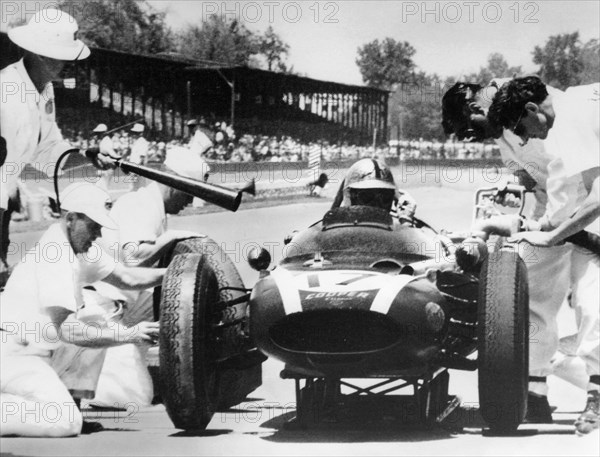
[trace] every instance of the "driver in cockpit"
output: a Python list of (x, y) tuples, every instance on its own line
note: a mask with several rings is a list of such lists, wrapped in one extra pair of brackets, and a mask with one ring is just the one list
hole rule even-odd
[(397, 188), (391, 171), (387, 165), (375, 159), (360, 159), (351, 166), (347, 172), (335, 202), (333, 206), (353, 206), (357, 205), (378, 207), (389, 211), (399, 219), (401, 223), (411, 222), (416, 210), (416, 202), (410, 194)]

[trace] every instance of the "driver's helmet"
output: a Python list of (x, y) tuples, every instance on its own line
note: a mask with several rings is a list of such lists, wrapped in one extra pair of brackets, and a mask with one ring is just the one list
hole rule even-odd
[(391, 171), (386, 165), (379, 161), (374, 159), (361, 159), (351, 166), (346, 175), (344, 183), (344, 196), (347, 205), (356, 205), (380, 207), (387, 210), (391, 210), (396, 194), (396, 188), (393, 176)]

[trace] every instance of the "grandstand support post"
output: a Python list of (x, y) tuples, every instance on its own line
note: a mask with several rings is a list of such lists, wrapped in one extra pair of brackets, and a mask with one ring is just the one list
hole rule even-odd
[(375, 127), (373, 131), (373, 153), (375, 156), (375, 152), (377, 137), (377, 127)]
[(191, 119), (191, 82), (189, 79), (186, 84), (186, 88), (187, 106), (187, 120)]
[(231, 128), (234, 129), (235, 113), (235, 80), (233, 77), (231, 81), (227, 79), (221, 71), (217, 68), (216, 70), (217, 72), (230, 88), (231, 90), (231, 109), (230, 107), (231, 115)]
[(230, 83), (231, 91), (231, 120), (230, 125), (232, 129), (234, 129), (235, 113), (235, 80), (232, 80), (231, 85)]

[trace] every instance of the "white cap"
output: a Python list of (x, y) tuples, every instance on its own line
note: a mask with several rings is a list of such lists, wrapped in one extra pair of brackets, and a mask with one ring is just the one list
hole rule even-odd
[(98, 124), (92, 131), (92, 132), (99, 133), (103, 133), (107, 131), (108, 129), (106, 125), (107, 124), (100, 123), (102, 124)]
[(20, 47), (35, 54), (59, 60), (70, 61), (86, 59), (90, 54), (90, 50), (81, 40), (77, 39), (78, 25), (76, 20), (70, 15), (63, 11), (52, 8), (47, 8), (36, 12), (26, 25), (13, 28), (8, 31), (9, 38)]
[(60, 205), (62, 210), (84, 214), (97, 223), (108, 229), (117, 230), (117, 225), (109, 215), (109, 211), (112, 206), (112, 200), (110, 196), (106, 191), (91, 183), (82, 182), (69, 185), (60, 195)]
[(187, 127), (188, 126), (194, 126), (198, 124), (198, 123), (195, 119), (191, 119), (186, 122)]
[(140, 133), (144, 132), (144, 125), (137, 123), (135, 123), (131, 129), (131, 132), (136, 133)]
[(204, 176), (210, 171), (209, 165), (196, 153), (185, 147), (174, 147), (167, 149), (164, 165), (172, 170), (179, 175), (202, 181), (204, 180)]

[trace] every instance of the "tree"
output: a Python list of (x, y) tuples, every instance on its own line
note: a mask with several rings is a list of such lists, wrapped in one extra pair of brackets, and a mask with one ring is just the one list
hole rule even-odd
[(600, 82), (600, 43), (598, 39), (592, 39), (583, 46), (581, 53), (581, 59), (583, 67), (580, 76), (580, 84), (587, 84), (596, 82)]
[(418, 72), (411, 77), (411, 81), (398, 84), (390, 99), (390, 126), (401, 126), (401, 137), (406, 138), (444, 139), (444, 135), (441, 126), (441, 98), (445, 90), (449, 86), (436, 75), (428, 75), (423, 72)]
[(215, 61), (230, 66), (246, 66), (250, 64), (254, 55), (258, 52), (257, 38), (240, 21), (231, 19), (227, 20), (220, 15), (212, 15), (201, 26), (191, 25), (178, 36), (178, 51), (188, 58)]
[(550, 36), (543, 48), (536, 46), (533, 52), (533, 62), (540, 65), (539, 73), (541, 78), (549, 85), (563, 89), (580, 84), (583, 65), (581, 58), (581, 45), (578, 32), (567, 34), (562, 34)]
[(411, 81), (415, 66), (412, 58), (417, 51), (407, 42), (397, 42), (393, 39), (388, 37), (381, 42), (377, 39), (358, 48), (358, 57), (356, 61), (361, 73), (363, 80), (368, 86), (382, 89), (391, 90), (397, 85), (403, 82)]
[(64, 0), (59, 3), (59, 7), (76, 18), (79, 26), (79, 34), (88, 45), (97, 47), (134, 53), (151, 54), (174, 50), (173, 32), (165, 23), (165, 13), (156, 11), (144, 0), (97, 0), (93, 2), (82, 2), (75, 0)]
[(288, 70), (285, 60), (289, 51), (289, 45), (282, 40), (274, 31), (273, 27), (269, 25), (263, 36), (259, 37), (258, 42), (258, 52), (265, 57), (267, 64), (267, 69), (270, 71), (274, 71), (278, 70), (282, 72), (287, 72)]
[(476, 82), (486, 86), (493, 78), (509, 78), (522, 73), (522, 69), (521, 66), (511, 67), (505, 59), (503, 55), (499, 53), (493, 53), (488, 56), (487, 65), (480, 68), (478, 73), (472, 73), (458, 79), (462, 81)]

